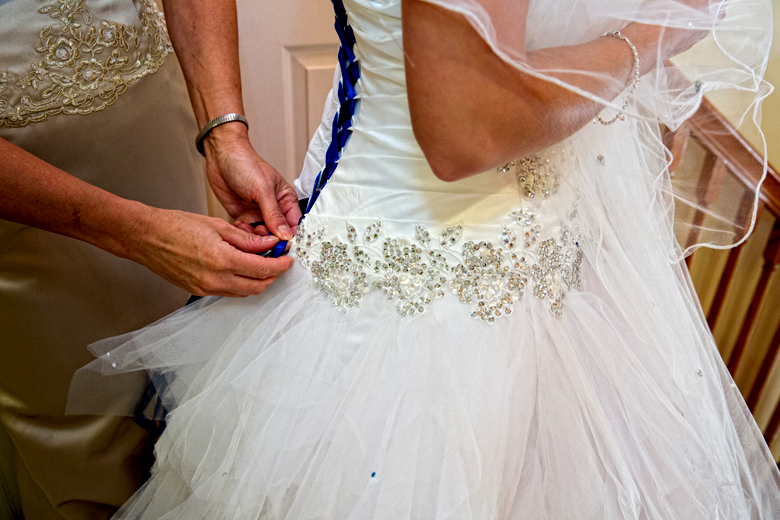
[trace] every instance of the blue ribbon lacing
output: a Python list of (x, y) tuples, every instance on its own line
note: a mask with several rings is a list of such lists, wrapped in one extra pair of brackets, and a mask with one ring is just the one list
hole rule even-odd
[[(336, 17), (335, 28), (340, 40), (340, 46), (338, 56), (341, 78), (338, 88), (339, 107), (334, 116), (332, 124), (331, 140), (326, 153), (325, 165), (315, 179), (312, 193), (302, 212), (301, 221), (311, 209), (325, 186), (337, 168), (340, 159), (352, 133), (352, 127), (360, 102), (357, 91), (357, 84), (360, 77), (360, 66), (354, 52), (354, 47), (356, 43), (354, 32), (348, 22), (348, 18), (342, 0), (332, 0)], [(261, 255), (276, 258), (286, 253), (287, 241), (280, 241), (274, 248)], [(256, 223), (252, 225), (261, 225)]]
[(134, 421), (148, 433), (151, 441), (150, 447), (163, 432), (166, 426), (167, 410), (163, 403), (162, 397), (170, 382), (169, 377), (173, 377), (173, 375), (167, 376), (159, 372), (152, 372), (150, 375), (150, 381), (147, 386), (143, 397), (139, 402), (135, 412)]
[(333, 118), (331, 141), (326, 153), (326, 159), (324, 168), (316, 177), (311, 195), (304, 215), (310, 211), (325, 186), (335, 170), (352, 133), (352, 125), (360, 102), (357, 98), (357, 84), (360, 77), (360, 68), (359, 63), (354, 53), (354, 47), (356, 42), (353, 30), (349, 25), (346, 11), (341, 0), (332, 0), (336, 17), (335, 28), (341, 42), (338, 57), (342, 77), (338, 87), (338, 95), (340, 106)]

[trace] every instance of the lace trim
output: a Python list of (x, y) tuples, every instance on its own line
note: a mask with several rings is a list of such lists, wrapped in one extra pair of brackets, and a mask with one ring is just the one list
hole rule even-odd
[(102, 110), (113, 104), (129, 85), (158, 70), (167, 54), (172, 50), (163, 18), (153, 0), (139, 0), (143, 7), (140, 28), (106, 20), (96, 20), (83, 0), (59, 0), (54, 4), (46, 5), (37, 12), (58, 20), (61, 24), (45, 26), (39, 34), (40, 44), (35, 50), (43, 58), (30, 64), (30, 72), (25, 75), (13, 75), (7, 70), (0, 70), (0, 96), (10, 87), (26, 92), (28, 88), (35, 92), (35, 99), (30, 95), (23, 95), (17, 105), (0, 97), (0, 127), (20, 127), (45, 120), (50, 116), (61, 114), (88, 114)]
[[(383, 225), (379, 219), (360, 233), (347, 221), (345, 228), (347, 242), (342, 242), (338, 236), (326, 237), (323, 229), (309, 230), (304, 221), (298, 228), (293, 249), (300, 261), (312, 274), (315, 287), (332, 300), (334, 306), (345, 311), (357, 307), (364, 295), (373, 289), (380, 289), (402, 315), (421, 313), (435, 300), (443, 296), (446, 289), (458, 296), (461, 302), (472, 305), (471, 316), (488, 323), (513, 312), (514, 303), (522, 298), (527, 288), (539, 299), (549, 302), (549, 310), (555, 317), (561, 317), (564, 297), (568, 291), (579, 287), (580, 268), (583, 256), (578, 225), (563, 226), (559, 237), (541, 238), (541, 230), (536, 213), (528, 209), (519, 209), (508, 215), (511, 220), (502, 230), (497, 248), (490, 240), (462, 243), (459, 252), (456, 246), (462, 237), (463, 226), (455, 225), (443, 228), (435, 241), (429, 231), (421, 223), (415, 226), (414, 238), (402, 237), (385, 237), (379, 248)], [(568, 220), (573, 221), (573, 211)]]

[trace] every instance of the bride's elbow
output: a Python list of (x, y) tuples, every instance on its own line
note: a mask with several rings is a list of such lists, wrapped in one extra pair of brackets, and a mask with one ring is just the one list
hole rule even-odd
[(523, 155), (543, 148), (549, 139), (550, 128), (556, 126), (548, 124), (549, 111), (545, 108), (534, 111), (526, 105), (509, 109), (493, 110), (490, 103), (479, 102), (469, 103), (464, 101), (445, 103), (440, 99), (434, 102), (418, 103), (410, 96), (411, 125), (416, 139), (435, 176), (444, 182), (451, 182), (479, 174), (511, 161)]
[(467, 177), (472, 174), (464, 168), (462, 162), (457, 161), (450, 157), (444, 156), (440, 154), (430, 155), (426, 154), (426, 158), (432, 171), (437, 178), (446, 182), (453, 182)]
[(466, 126), (454, 121), (449, 121), (440, 114), (436, 117), (431, 117), (428, 113), (418, 114), (412, 109), (412, 130), (433, 174), (439, 179), (446, 182), (454, 182), (482, 172), (489, 168), (492, 154), (490, 140), (485, 138), (485, 133), (474, 127), (479, 125)]
[(439, 179), (446, 182), (453, 182), (481, 173), (487, 169), (484, 157), (481, 157), (476, 147), (470, 143), (458, 142), (454, 140), (444, 141), (439, 140), (435, 143), (428, 143), (424, 140), (419, 143), (424, 155), (433, 174)]
[(453, 182), (482, 173), (516, 158), (520, 141), (507, 139), (507, 132), (493, 133), (490, 128), (475, 123), (468, 127), (441, 125), (427, 126), (423, 124), (415, 124), (414, 117), (412, 126), (419, 145), (434, 175), (439, 179), (446, 182)]

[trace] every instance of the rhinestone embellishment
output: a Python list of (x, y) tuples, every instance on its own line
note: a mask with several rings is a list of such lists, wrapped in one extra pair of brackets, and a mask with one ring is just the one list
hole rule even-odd
[(560, 175), (555, 165), (563, 166), (567, 162), (570, 152), (563, 148), (554, 148), (544, 155), (538, 154), (513, 161), (497, 168), (498, 172), (505, 174), (514, 170), (517, 178), (517, 182), (521, 192), (527, 200), (540, 199), (546, 199), (557, 192)]
[(523, 194), (528, 199), (533, 199), (538, 195), (545, 199), (557, 191), (558, 183), (558, 175), (555, 167), (551, 164), (550, 159), (544, 159), (538, 154), (532, 157), (528, 157), (521, 159), (518, 163), (518, 168), (517, 179)]
[[(347, 243), (336, 237), (324, 239), (324, 230), (308, 231), (305, 222), (300, 224), (295, 240), (294, 251), (304, 266), (312, 273), (315, 287), (331, 299), (334, 306), (344, 311), (355, 308), (372, 288), (379, 289), (402, 316), (421, 313), (435, 300), (444, 296), (446, 289), (458, 297), (460, 301), (471, 306), (471, 316), (491, 324), (499, 317), (510, 315), (528, 288), (537, 299), (548, 302), (548, 308), (555, 317), (561, 318), (564, 298), (568, 291), (578, 288), (583, 253), (580, 244), (580, 233), (577, 225), (563, 226), (559, 237), (541, 238), (541, 225), (535, 223), (538, 215), (527, 209), (520, 209), (509, 214), (510, 223), (503, 226), (498, 247), (489, 241), (468, 241), (457, 248), (463, 233), (462, 225), (447, 226), (441, 231), (439, 240), (432, 240), (430, 231), (421, 224), (415, 224), (413, 237), (384, 237), (379, 248), (383, 225), (380, 220), (371, 224), (360, 234), (352, 224), (346, 223)], [(517, 236), (523, 237), (522, 244), (518, 241)]]
[(93, 81), (98, 78), (98, 73), (93, 69), (89, 68), (88, 68), (81, 70), (81, 74), (84, 79), (89, 82)]

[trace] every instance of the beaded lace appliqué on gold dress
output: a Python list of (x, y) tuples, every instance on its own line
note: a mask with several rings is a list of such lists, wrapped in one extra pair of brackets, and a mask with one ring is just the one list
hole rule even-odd
[(87, 114), (102, 110), (116, 102), (131, 84), (159, 69), (165, 57), (172, 49), (162, 16), (153, 0), (139, 0), (142, 7), (139, 26), (95, 19), (85, 0), (59, 0), (39, 9), (40, 14), (56, 20), (56, 24), (43, 26), (39, 35), (39, 46), (33, 50), (39, 57), (30, 64), (30, 71), (25, 74), (0, 68), (0, 127), (19, 127), (46, 120), (50, 116), (61, 114)]

